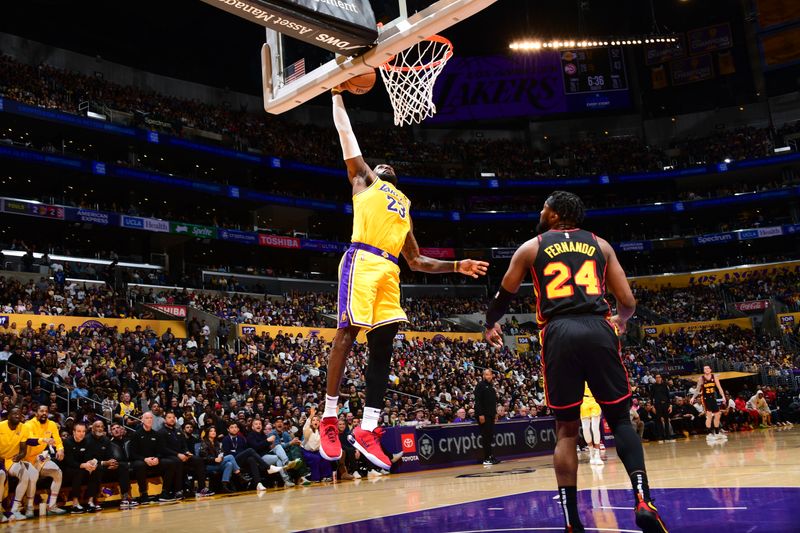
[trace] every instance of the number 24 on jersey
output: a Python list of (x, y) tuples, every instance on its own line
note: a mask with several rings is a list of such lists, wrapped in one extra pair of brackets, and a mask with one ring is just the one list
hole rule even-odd
[(562, 262), (552, 262), (547, 264), (544, 269), (543, 274), (548, 277), (554, 276), (552, 280), (546, 285), (546, 295), (548, 299), (559, 299), (573, 296), (574, 292), (574, 288), (573, 284), (584, 288), (584, 292), (588, 295), (601, 295), (601, 290), (600, 283), (595, 260), (586, 260), (574, 275), (574, 278), (569, 266)]

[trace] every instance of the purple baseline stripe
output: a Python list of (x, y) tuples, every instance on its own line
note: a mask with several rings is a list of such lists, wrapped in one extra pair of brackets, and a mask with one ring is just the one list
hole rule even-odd
[[(797, 533), (800, 529), (795, 508), (800, 498), (800, 488), (778, 487), (741, 487), (737, 488), (698, 488), (652, 489), (651, 494), (666, 526), (672, 532), (721, 531), (763, 533)], [(312, 530), (327, 533), (371, 533), (377, 531), (384, 533), (433, 532), (444, 533), (489, 531), (496, 533), (531, 531), (564, 531), (564, 517), (558, 501), (553, 499), (557, 491), (534, 491), (420, 511), (391, 515)], [(578, 498), (580, 517), (587, 531), (625, 532), (641, 530), (634, 524), (633, 499), (630, 490), (579, 489)], [(483, 475), (507, 476), (509, 483), (517, 485), (527, 483), (514, 474), (512, 465), (500, 464)]]
[(343, 259), (339, 278), (337, 315), (338, 328), (344, 328), (350, 326), (350, 321), (348, 315), (350, 287), (350, 280), (353, 267), (353, 262), (356, 250), (350, 247), (345, 253)]

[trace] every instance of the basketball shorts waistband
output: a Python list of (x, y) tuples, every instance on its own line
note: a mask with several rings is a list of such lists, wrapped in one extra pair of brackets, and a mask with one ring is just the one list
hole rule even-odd
[(379, 248), (366, 244), (358, 242), (352, 242), (350, 248), (353, 249), (365, 251), (373, 254), (389, 261), (397, 265), (399, 263), (399, 259), (393, 255)]

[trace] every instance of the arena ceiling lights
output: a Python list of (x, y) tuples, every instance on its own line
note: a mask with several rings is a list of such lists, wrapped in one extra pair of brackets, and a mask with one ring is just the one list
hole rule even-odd
[(541, 40), (536, 39), (516, 41), (509, 44), (509, 48), (513, 51), (526, 52), (544, 50), (551, 50), (585, 48), (591, 48), (603, 46), (629, 46), (660, 43), (669, 44), (679, 43), (677, 36), (651, 35), (646, 35), (644, 36), (627, 37), (599, 38), (589, 39), (585, 38), (577, 39), (563, 39)]

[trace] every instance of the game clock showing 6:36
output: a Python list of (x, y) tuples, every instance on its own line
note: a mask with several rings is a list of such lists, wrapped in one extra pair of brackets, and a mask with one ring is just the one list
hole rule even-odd
[(622, 49), (618, 47), (604, 47), (598, 48), (560, 51), (565, 94), (574, 94), (594, 92), (626, 90), (628, 88)]

